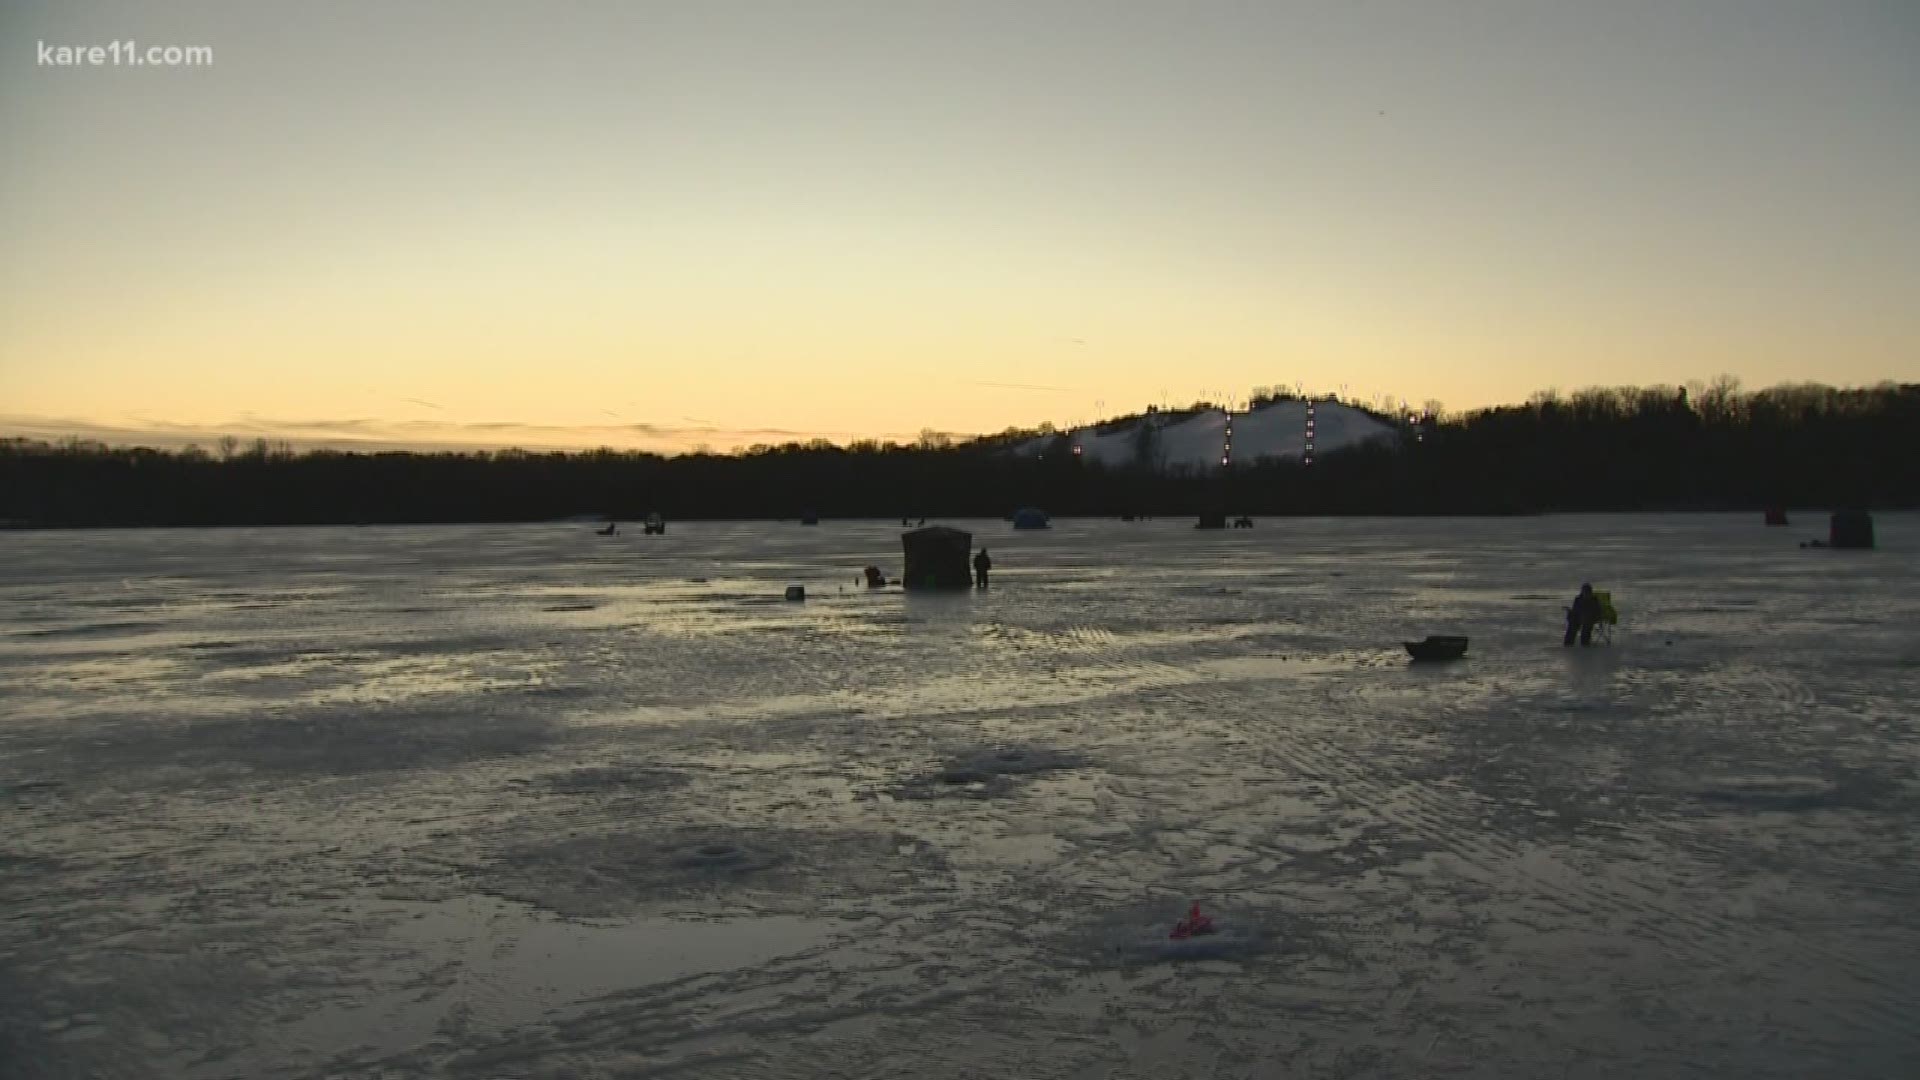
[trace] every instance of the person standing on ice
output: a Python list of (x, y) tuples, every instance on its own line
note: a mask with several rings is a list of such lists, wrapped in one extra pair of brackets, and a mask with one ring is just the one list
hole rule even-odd
[(1602, 613), (1600, 600), (1593, 590), (1591, 583), (1583, 583), (1571, 606), (1566, 609), (1567, 620), (1563, 646), (1571, 647), (1577, 636), (1581, 646), (1590, 646), (1593, 629), (1600, 620)]
[(992, 564), (987, 549), (983, 547), (974, 558), (973, 562), (976, 578), (976, 586), (983, 589), (988, 587), (988, 577)]

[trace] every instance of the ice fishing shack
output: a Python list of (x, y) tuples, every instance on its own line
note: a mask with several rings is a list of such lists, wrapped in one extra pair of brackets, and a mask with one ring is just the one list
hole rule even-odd
[(901, 583), (908, 590), (970, 589), (972, 584), (969, 558), (972, 546), (971, 533), (943, 526), (933, 526), (902, 533), (905, 565)]

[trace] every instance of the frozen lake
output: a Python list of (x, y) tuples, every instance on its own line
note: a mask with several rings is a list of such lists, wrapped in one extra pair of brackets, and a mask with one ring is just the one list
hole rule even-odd
[[(0, 1075), (11, 1078), (677, 1078), (1888, 1077), (1920, 1074), (1920, 518), (1881, 513), (1879, 552), (1801, 551), (1825, 519), (1773, 530), (1746, 514), (1467, 520), (1263, 519), (1254, 531), (1196, 532), (1187, 520), (1062, 522), (1045, 534), (963, 522), (995, 555), (992, 590), (931, 597), (855, 588), (863, 564), (900, 574), (899, 530), (890, 523), (675, 523), (665, 537), (593, 537), (587, 525), (0, 533)], [(1561, 609), (1583, 579), (1613, 592), (1624, 620), (1611, 647), (1561, 649)], [(1449, 631), (1473, 637), (1463, 662), (1410, 666), (1399, 641)], [(1166, 933), (1196, 900), (1222, 933), (1178, 943)]]

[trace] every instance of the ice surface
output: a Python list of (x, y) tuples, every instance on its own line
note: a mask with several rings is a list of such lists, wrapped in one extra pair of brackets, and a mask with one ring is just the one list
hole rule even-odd
[[(1752, 515), (1592, 516), (1494, 520), (1274, 520), (1251, 532), (1194, 532), (1187, 522), (1057, 521), (1046, 533), (958, 521), (995, 550), (993, 589), (938, 597), (856, 587), (863, 566), (899, 567), (898, 529), (886, 523), (676, 524), (668, 536), (592, 537), (590, 525), (0, 534), (0, 1076), (30, 1078), (630, 1077), (1901, 1076), (1920, 1074), (1920, 738), (1910, 697), (1920, 670), (1920, 518), (1883, 513), (1878, 552), (1803, 551)], [(1561, 608), (1583, 579), (1611, 589), (1624, 619), (1611, 648), (1561, 649)], [(1410, 666), (1398, 642), (1430, 633), (1470, 634), (1472, 652), (1450, 666)], [(1219, 920), (1220, 936), (1172, 943), (1165, 934), (1195, 900)]]

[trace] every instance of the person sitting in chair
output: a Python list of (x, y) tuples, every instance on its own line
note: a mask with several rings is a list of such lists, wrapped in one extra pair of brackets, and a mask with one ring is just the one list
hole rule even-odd
[(1567, 620), (1563, 646), (1573, 646), (1577, 634), (1581, 646), (1589, 646), (1594, 628), (1602, 616), (1602, 606), (1590, 583), (1583, 583), (1571, 606), (1566, 609)]

